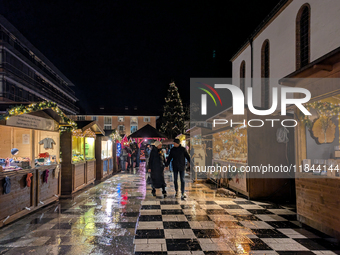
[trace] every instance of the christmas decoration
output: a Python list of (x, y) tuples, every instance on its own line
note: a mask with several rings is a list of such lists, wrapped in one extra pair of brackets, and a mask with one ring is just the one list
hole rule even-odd
[(84, 131), (84, 135), (85, 137), (96, 138), (96, 134), (89, 128)]
[(110, 134), (110, 138), (114, 141), (118, 141), (119, 143), (123, 140), (122, 139), (117, 129), (114, 129), (112, 133)]
[(72, 135), (76, 137), (85, 137), (96, 138), (96, 134), (89, 128), (87, 129), (86, 129), (83, 133), (81, 129), (77, 129), (72, 131)]
[(126, 134), (121, 141), (121, 145), (128, 146), (129, 144), (129, 139), (128, 141)]
[(334, 103), (320, 100), (320, 101), (311, 102), (311, 103), (304, 104), (305, 108), (310, 112), (316, 112), (316, 117), (315, 114), (308, 116), (301, 113), (300, 112), (299, 117), (302, 122), (308, 129), (313, 139), (315, 139), (318, 144), (325, 143), (330, 143), (334, 141), (335, 135), (335, 125), (331, 119), (337, 115), (339, 120), (340, 110), (340, 103)]
[[(7, 121), (10, 117), (25, 114), (33, 112), (40, 111), (46, 109), (51, 109), (57, 113), (61, 118), (62, 122), (60, 126), (60, 132), (65, 131), (69, 129), (73, 130), (77, 127), (76, 123), (67, 117), (60, 109), (57, 105), (56, 103), (49, 101), (45, 101), (37, 103), (33, 103), (29, 105), (22, 105), (11, 108), (6, 114), (2, 115), (0, 115), (0, 120), (6, 119)], [(65, 126), (69, 126), (70, 127), (65, 127)]]
[[(315, 102), (304, 104), (304, 105), (308, 111), (312, 111), (310, 110), (313, 109), (317, 112), (318, 118), (322, 117), (324, 119), (323, 121), (324, 123), (328, 123), (333, 116), (338, 115), (340, 114), (340, 104), (335, 104), (330, 102), (316, 101)], [(310, 129), (312, 128), (313, 124), (313, 120), (311, 120), (309, 116), (301, 114), (300, 117), (301, 121)]]
[(161, 126), (161, 131), (166, 134), (168, 138), (173, 138), (180, 134), (185, 132), (185, 114), (180, 96), (177, 88), (174, 82), (170, 82), (167, 96), (165, 99), (164, 111), (162, 120), (163, 122)]

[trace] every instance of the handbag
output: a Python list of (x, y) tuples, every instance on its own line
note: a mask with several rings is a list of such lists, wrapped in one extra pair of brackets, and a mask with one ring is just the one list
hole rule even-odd
[(151, 175), (149, 173), (147, 180), (147, 184), (152, 184), (152, 182)]

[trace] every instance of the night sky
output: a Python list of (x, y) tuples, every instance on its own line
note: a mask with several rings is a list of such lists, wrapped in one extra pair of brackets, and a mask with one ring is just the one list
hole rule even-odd
[[(60, 0), (56, 1), (14, 0), (0, 1), (0, 13), (6, 18), (63, 73), (75, 84), (74, 89), (79, 100), (79, 105), (84, 112), (89, 113), (98, 111), (100, 107), (135, 107), (161, 115), (169, 82), (174, 80), (179, 89), (184, 104), (190, 103), (189, 88), (190, 77), (231, 77), (232, 66), (229, 61), (254, 30), (269, 13), (280, 0), (198, 1), (128, 1), (98, 0), (88, 1)], [(213, 59), (213, 51), (217, 52)]]

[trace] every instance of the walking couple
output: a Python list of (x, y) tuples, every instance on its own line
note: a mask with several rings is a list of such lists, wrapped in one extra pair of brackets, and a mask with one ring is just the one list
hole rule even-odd
[(176, 198), (178, 195), (178, 174), (180, 175), (181, 187), (181, 199), (186, 198), (185, 191), (185, 182), (184, 178), (185, 174), (185, 160), (186, 158), (190, 164), (190, 157), (186, 149), (180, 145), (180, 139), (174, 139), (174, 146), (171, 150), (167, 160), (165, 160), (165, 157), (162, 151), (162, 143), (158, 141), (155, 142), (151, 150), (150, 156), (147, 169), (151, 172), (152, 186), (152, 195), (156, 196), (156, 188), (162, 188), (162, 193), (164, 197), (168, 196), (165, 189), (166, 185), (164, 178), (164, 169), (168, 169), (169, 164), (172, 160), (173, 171), (174, 177), (174, 184), (176, 192)]

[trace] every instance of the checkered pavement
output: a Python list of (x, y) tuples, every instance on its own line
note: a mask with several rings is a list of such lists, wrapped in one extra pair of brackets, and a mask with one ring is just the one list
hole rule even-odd
[(247, 200), (242, 198), (228, 198), (216, 197), (214, 191), (201, 184), (187, 184), (188, 199), (184, 201), (174, 196), (173, 185), (170, 184), (168, 190), (169, 195), (165, 200), (160, 196), (152, 197), (151, 188), (147, 188), (147, 195), (142, 204), (134, 241), (135, 247), (135, 254), (213, 254), (308, 254), (340, 254), (340, 246), (330, 237), (310, 228), (302, 227), (297, 220), (295, 209), (268, 203)]

